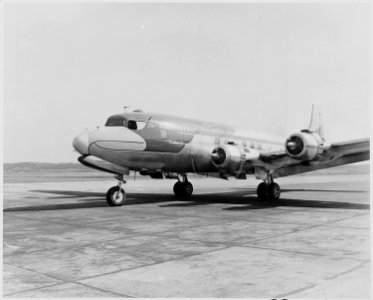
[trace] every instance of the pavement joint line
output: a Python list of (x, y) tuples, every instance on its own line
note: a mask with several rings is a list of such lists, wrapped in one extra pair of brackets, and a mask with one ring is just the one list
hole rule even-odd
[(95, 289), (100, 291), (103, 292), (107, 293), (108, 292), (116, 295), (123, 298), (123, 297), (128, 298), (135, 298), (132, 296), (128, 296), (130, 295), (123, 294), (109, 290), (107, 290), (94, 286), (80, 282), (74, 281), (70, 282), (73, 283), (87, 287)]
[(319, 256), (327, 258), (336, 258), (352, 260), (362, 262), (366, 262), (366, 259), (362, 259), (351, 257), (342, 257), (344, 256), (339, 257), (338, 255), (332, 255), (316, 253), (308, 252), (297, 251), (295, 250), (283, 249), (267, 247), (263, 246), (249, 245), (250, 243), (251, 242), (244, 244), (243, 244), (239, 246), (250, 248), (261, 249), (275, 251), (279, 252), (292, 253), (298, 254), (315, 256)]
[[(20, 291), (15, 292), (6, 294), (3, 295), (5, 296), (9, 296), (32, 291), (40, 290), (46, 288), (72, 283), (80, 285), (99, 290), (103, 292), (109, 292), (113, 294), (117, 295), (121, 297), (131, 298), (135, 298), (134, 297), (123, 294), (118, 293), (116, 292), (105, 290), (100, 288), (75, 281), (67, 281), (60, 279), (56, 279), (63, 282), (56, 283), (35, 288), (27, 289)], [(40, 273), (35, 271), (20, 267), (7, 263), (8, 265), (12, 265), (12, 266), (30, 271), (38, 273), (47, 277), (51, 277), (51, 276)], [(52, 277), (54, 280), (55, 278)]]
[(311, 289), (324, 282), (328, 280), (331, 280), (345, 274), (347, 274), (356, 270), (360, 268), (371, 261), (367, 260), (364, 260), (358, 265), (352, 268), (342, 272), (333, 276), (326, 277), (324, 280), (315, 284), (308, 285), (302, 288), (299, 288), (280, 295), (275, 296), (274, 298), (282, 298), (291, 296), (300, 292), (307, 291), (305, 290)]
[(277, 295), (274, 297), (272, 298), (285, 298), (293, 294), (295, 294), (306, 290), (311, 289), (317, 286), (320, 283), (316, 283), (314, 284), (310, 284), (305, 286), (301, 288), (296, 289), (283, 294)]
[(292, 232), (287, 232), (280, 234), (276, 234), (268, 237), (256, 239), (256, 240), (249, 242), (255, 242), (265, 240), (269, 238), (277, 237), (279, 236), (286, 235), (294, 233), (308, 230), (320, 227), (327, 225), (344, 220), (358, 216), (356, 215), (353, 216), (349, 216), (341, 219), (338, 219), (314, 225), (307, 226), (301, 229), (290, 231)]
[(18, 266), (11, 263), (5, 262), (7, 263), (2, 263), (5, 264), (18, 268), (28, 271), (36, 273), (43, 276), (48, 277), (52, 279), (64, 282), (66, 282), (67, 281), (60, 278), (58, 278), (52, 275), (42, 273), (38, 271), (27, 268), (22, 266)]
[(42, 286), (40, 287), (28, 289), (24, 290), (11, 293), (5, 294), (2, 296), (10, 296), (15, 295), (21, 293), (33, 291), (38, 290), (43, 288), (47, 288), (51, 287), (56, 286), (67, 283), (68, 282), (63, 282), (61, 283), (57, 283), (49, 285)]
[[(41, 289), (42, 288), (55, 286), (63, 284), (72, 283), (80, 284), (84, 285), (84, 283), (80, 283), (80, 280), (85, 280), (85, 277), (76, 279), (74, 280), (66, 280), (56, 277), (52, 275), (46, 274), (30, 269), (24, 267), (20, 267), (16, 265), (8, 263), (4, 264), (10, 265), (17, 268), (23, 269), (27, 271), (33, 272), (43, 276), (48, 277), (52, 279), (60, 281), (60, 282), (49, 285), (44, 286), (25, 290), (16, 292), (14, 293), (6, 294), (8, 295), (12, 295), (18, 293)], [(118, 272), (130, 270), (137, 268), (135, 267), (136, 268), (122, 269), (117, 271), (100, 274), (89, 277), (90, 278), (100, 277), (100, 276)], [(158, 263), (153, 263), (156, 264)], [(153, 264), (148, 264), (151, 265)], [(146, 264), (145, 267), (147, 266)]]
[(332, 276), (327, 277), (326, 280), (331, 280), (337, 278), (341, 276), (349, 273), (361, 268), (362, 267), (366, 264), (370, 263), (370, 260), (368, 259), (364, 259), (366, 260), (362, 260), (360, 264), (348, 270), (344, 271)]
[(46, 275), (37, 271), (31, 270), (24, 267), (20, 267), (12, 264), (10, 263), (3, 263), (3, 265), (7, 265), (28, 271), (39, 274), (40, 275), (51, 278), (52, 279), (60, 281), (61, 282), (45, 285), (45, 286), (28, 289), (11, 293), (5, 294), (3, 295), (6, 296), (13, 295), (19, 293), (31, 291), (36, 290), (47, 287), (51, 287), (62, 284), (67, 283), (66, 281), (59, 279), (49, 275)]
[(331, 224), (328, 226), (335, 228), (344, 229), (348, 229), (363, 230), (368, 230), (369, 232), (370, 228), (368, 227), (357, 227), (353, 226), (341, 225), (335, 224)]

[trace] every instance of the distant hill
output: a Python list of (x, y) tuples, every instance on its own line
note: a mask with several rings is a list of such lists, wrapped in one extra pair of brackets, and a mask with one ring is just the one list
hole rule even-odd
[[(54, 171), (52, 172), (75, 171), (101, 173), (101, 172), (84, 166), (79, 163), (56, 163), (34, 162), (20, 162), (18, 163), (4, 163), (3, 166), (4, 173), (31, 172), (47, 172)], [(316, 170), (317, 174), (323, 174), (356, 173), (370, 173), (370, 167), (369, 162), (363, 162), (361, 163), (341, 166), (333, 168), (325, 169), (317, 171)]]
[(36, 172), (49, 171), (87, 171), (92, 170), (84, 166), (79, 163), (56, 163), (34, 162), (20, 162), (18, 163), (4, 163), (3, 168), (4, 172), (33, 172), (38, 171)]

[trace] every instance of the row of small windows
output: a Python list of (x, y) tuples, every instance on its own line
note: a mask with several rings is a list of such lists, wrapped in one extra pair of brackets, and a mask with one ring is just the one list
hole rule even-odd
[[(253, 142), (250, 142), (250, 147), (251, 149), (255, 149), (262, 150), (263, 148), (262, 144), (261, 143), (257, 143), (257, 144)], [(248, 147), (248, 143), (244, 141), (243, 143), (242, 141), (242, 145), (246, 148)]]
[[(261, 143), (257, 143), (253, 142), (253, 141), (249, 143), (246, 141), (241, 141), (242, 146), (247, 149), (249, 144), (249, 147), (252, 149), (256, 149), (261, 150), (263, 149), (263, 145)], [(239, 143), (237, 142), (228, 140), (228, 142), (223, 139), (222, 141), (218, 136), (216, 139), (215, 137), (215, 143), (218, 145), (226, 143), (235, 145), (233, 144)]]

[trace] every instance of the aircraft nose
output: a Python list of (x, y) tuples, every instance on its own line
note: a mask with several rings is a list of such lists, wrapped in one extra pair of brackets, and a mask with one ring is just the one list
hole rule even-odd
[(73, 146), (76, 151), (83, 155), (88, 155), (89, 153), (89, 137), (87, 133), (88, 132), (83, 132), (83, 133), (75, 137), (73, 141)]

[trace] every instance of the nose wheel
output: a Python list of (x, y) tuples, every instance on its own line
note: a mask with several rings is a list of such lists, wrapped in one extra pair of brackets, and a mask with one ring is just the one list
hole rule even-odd
[(174, 193), (176, 197), (180, 197), (187, 198), (191, 196), (193, 192), (193, 186), (187, 179), (186, 175), (182, 175), (183, 179), (183, 181), (178, 180), (175, 184), (173, 188)]
[(272, 176), (270, 175), (269, 175), (266, 181), (263, 182), (258, 185), (257, 189), (257, 193), (259, 200), (264, 201), (276, 201), (280, 199), (281, 191), (280, 187), (277, 183), (273, 182)]
[(116, 186), (111, 187), (108, 191), (106, 195), (106, 199), (109, 206), (120, 206), (124, 204), (127, 198), (127, 195), (123, 187), (123, 186), (126, 182), (123, 177), (123, 175), (118, 175), (114, 178), (118, 179), (118, 185)]

